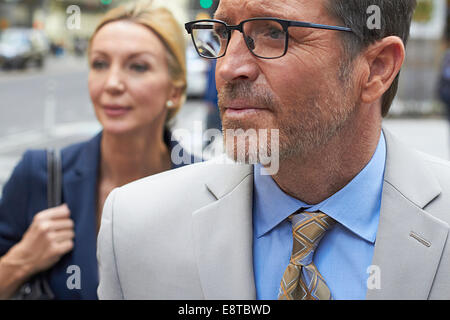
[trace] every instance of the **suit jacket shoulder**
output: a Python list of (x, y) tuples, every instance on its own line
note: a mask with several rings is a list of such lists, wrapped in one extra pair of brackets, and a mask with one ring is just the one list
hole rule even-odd
[(224, 156), (207, 161), (193, 164), (147, 177), (133, 182), (122, 187), (118, 193), (122, 194), (127, 199), (131, 197), (136, 200), (139, 198), (146, 201), (153, 201), (158, 202), (161, 200), (157, 198), (150, 199), (148, 198), (142, 199), (141, 197), (144, 192), (147, 195), (148, 190), (157, 191), (158, 195), (163, 195), (173, 199), (172, 196), (176, 196), (175, 202), (180, 203), (190, 203), (195, 200), (191, 198), (184, 198), (182, 194), (192, 195), (206, 195), (208, 200), (213, 196), (218, 199), (229, 192), (243, 179), (247, 176), (253, 173), (252, 166), (237, 164), (229, 160)]
[[(239, 273), (245, 273), (245, 279), (253, 279), (253, 275), (248, 276), (248, 263), (247, 258), (251, 253), (242, 254), (242, 250), (251, 250), (251, 238), (247, 239), (247, 235), (251, 235), (251, 207), (247, 207), (251, 196), (251, 166), (231, 164), (222, 164), (219, 158), (169, 171), (136, 181), (115, 190), (109, 195), (104, 208), (99, 236), (97, 253), (100, 273), (99, 299), (196, 299), (225, 297), (234, 298), (241, 296), (250, 297), (246, 293), (252, 286), (245, 289), (246, 281), (241, 281)], [(206, 259), (212, 262), (220, 262), (210, 252), (220, 253), (216, 247), (222, 247), (216, 241), (238, 242), (242, 234), (245, 238), (234, 253), (229, 253), (219, 268), (202, 263)], [(216, 278), (221, 280), (222, 290), (209, 290)], [(243, 256), (246, 262), (238, 272), (228, 272), (240, 265)], [(221, 201), (229, 202), (233, 205), (220, 206)], [(213, 278), (211, 270), (218, 272)], [(219, 276), (222, 269), (225, 276)], [(240, 233), (241, 226), (246, 229)], [(210, 248), (202, 247), (211, 244)]]

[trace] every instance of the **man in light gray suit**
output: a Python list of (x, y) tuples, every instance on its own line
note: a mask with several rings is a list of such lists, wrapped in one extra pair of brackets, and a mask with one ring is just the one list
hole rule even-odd
[[(225, 137), (227, 156), (244, 163), (227, 164), (216, 161), (201, 163), (153, 176), (114, 190), (109, 196), (104, 209), (98, 243), (100, 273), (99, 298), (107, 299), (450, 299), (450, 247), (448, 240), (450, 213), (450, 164), (410, 149), (382, 127), (382, 119), (388, 112), (396, 92), (412, 15), (416, 4), (414, 0), (283, 0), (221, 0), (214, 20), (189, 22), (186, 26), (200, 55), (217, 60), (216, 79), (224, 131), (237, 134)], [(257, 148), (252, 150), (250, 128), (256, 132)], [(267, 158), (278, 163), (277, 170), (271, 172)], [(243, 137), (248, 139), (241, 147), (235, 141)]]

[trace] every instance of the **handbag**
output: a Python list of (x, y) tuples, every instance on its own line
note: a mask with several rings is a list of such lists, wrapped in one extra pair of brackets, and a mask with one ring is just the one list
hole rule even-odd
[[(62, 168), (60, 150), (47, 149), (47, 171), (48, 175), (47, 180), (47, 196), (48, 208), (59, 206), (62, 202)], [(34, 276), (21, 286), (10, 300), (52, 300), (56, 298), (50, 286), (47, 278), (48, 274), (48, 271), (44, 271)]]

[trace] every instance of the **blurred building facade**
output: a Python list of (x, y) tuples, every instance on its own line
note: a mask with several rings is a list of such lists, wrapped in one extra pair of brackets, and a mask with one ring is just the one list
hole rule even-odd
[[(110, 9), (122, 3), (129, 2), (126, 0), (19, 0), (0, 0), (0, 29), (4, 29), (10, 27), (18, 27), (39, 28), (44, 30), (51, 41), (61, 44), (70, 50), (74, 38), (89, 38), (104, 13)], [(189, 15), (191, 0), (174, 0), (168, 1), (158, 0), (154, 0), (155, 5), (167, 7), (173, 12), (180, 24), (187, 20)], [(79, 18), (79, 24), (73, 23)]]
[(44, 8), (46, 0), (0, 0), (0, 28), (2, 29), (13, 26), (20, 27), (28, 27), (32, 26), (34, 18), (35, 12), (40, 9)]
[(448, 11), (450, 7), (450, 0), (417, 0), (418, 5), (413, 20), (410, 38), (407, 48), (406, 60), (401, 72), (398, 94), (391, 112), (394, 115), (403, 115), (407, 114), (416, 115), (441, 115), (444, 111), (443, 106), (438, 99), (437, 94), (437, 82), (438, 82), (442, 58), (447, 46), (446, 38), (450, 36), (446, 33), (450, 26)]

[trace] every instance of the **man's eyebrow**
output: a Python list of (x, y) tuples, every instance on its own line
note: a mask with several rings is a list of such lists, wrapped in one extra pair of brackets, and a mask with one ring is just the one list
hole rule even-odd
[[(277, 15), (273, 13), (274, 12), (268, 10), (258, 9), (258, 10), (251, 14), (250, 14), (248, 18), (263, 17), (273, 17), (277, 18)], [(230, 17), (223, 13), (219, 12), (214, 15), (214, 19), (223, 21), (227, 23), (227, 24), (231, 24), (232, 19)], [(241, 21), (239, 21), (235, 23), (239, 23)]]
[(213, 18), (217, 20), (220, 20), (225, 22), (229, 24), (229, 23), (231, 20), (227, 15), (220, 13), (216, 13)]

